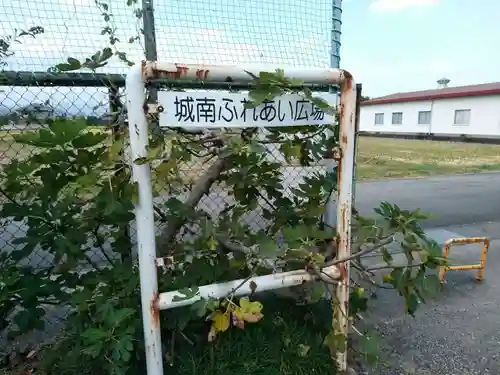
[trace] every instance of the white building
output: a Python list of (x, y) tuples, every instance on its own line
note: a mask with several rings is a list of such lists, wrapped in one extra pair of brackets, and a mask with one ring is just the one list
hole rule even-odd
[(419, 134), (451, 136), (500, 137), (500, 82), (457, 87), (446, 87), (447, 79), (438, 81), (442, 87), (438, 89), (394, 94), (361, 102), (359, 129), (361, 133), (413, 135)]

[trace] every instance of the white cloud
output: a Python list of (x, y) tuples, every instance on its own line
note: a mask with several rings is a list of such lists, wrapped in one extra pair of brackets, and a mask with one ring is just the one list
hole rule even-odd
[(370, 4), (369, 9), (376, 12), (394, 12), (404, 10), (409, 8), (429, 6), (437, 4), (441, 0), (375, 0)]

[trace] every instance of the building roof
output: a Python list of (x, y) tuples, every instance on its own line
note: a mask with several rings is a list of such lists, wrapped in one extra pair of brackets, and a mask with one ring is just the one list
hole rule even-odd
[(491, 83), (463, 86), (451, 87), (429, 90), (399, 93), (393, 94), (364, 101), (360, 104), (364, 105), (385, 104), (403, 102), (418, 101), (440, 99), (467, 97), (493, 95), (500, 95), (500, 82), (495, 82)]

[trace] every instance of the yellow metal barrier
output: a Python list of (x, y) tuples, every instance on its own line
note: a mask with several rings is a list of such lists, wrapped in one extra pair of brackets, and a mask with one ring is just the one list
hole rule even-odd
[(439, 277), (442, 284), (444, 281), (445, 273), (451, 270), (471, 270), (478, 269), (477, 273), (476, 280), (481, 281), (484, 279), (484, 272), (486, 260), (487, 253), (489, 248), (489, 239), (485, 237), (472, 237), (468, 238), (457, 238), (448, 240), (444, 243), (443, 252), (443, 256), (446, 260), (448, 258), (450, 247), (453, 245), (461, 245), (479, 243), (484, 243), (481, 251), (480, 262), (479, 264), (467, 265), (445, 266), (441, 266)]

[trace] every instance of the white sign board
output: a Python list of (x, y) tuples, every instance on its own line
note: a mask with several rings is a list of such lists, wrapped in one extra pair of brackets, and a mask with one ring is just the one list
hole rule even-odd
[[(235, 127), (239, 128), (252, 127), (300, 126), (309, 125), (323, 125), (336, 123), (334, 117), (326, 113), (299, 94), (288, 94), (276, 97), (272, 100), (264, 103), (255, 108), (245, 108), (245, 103), (250, 101), (248, 94), (224, 92), (219, 91), (189, 92), (159, 91), (158, 96), (158, 104), (160, 109), (159, 123), (160, 127), (218, 128), (223, 127)], [(321, 94), (320, 96), (332, 106), (336, 105), (336, 94)]]

